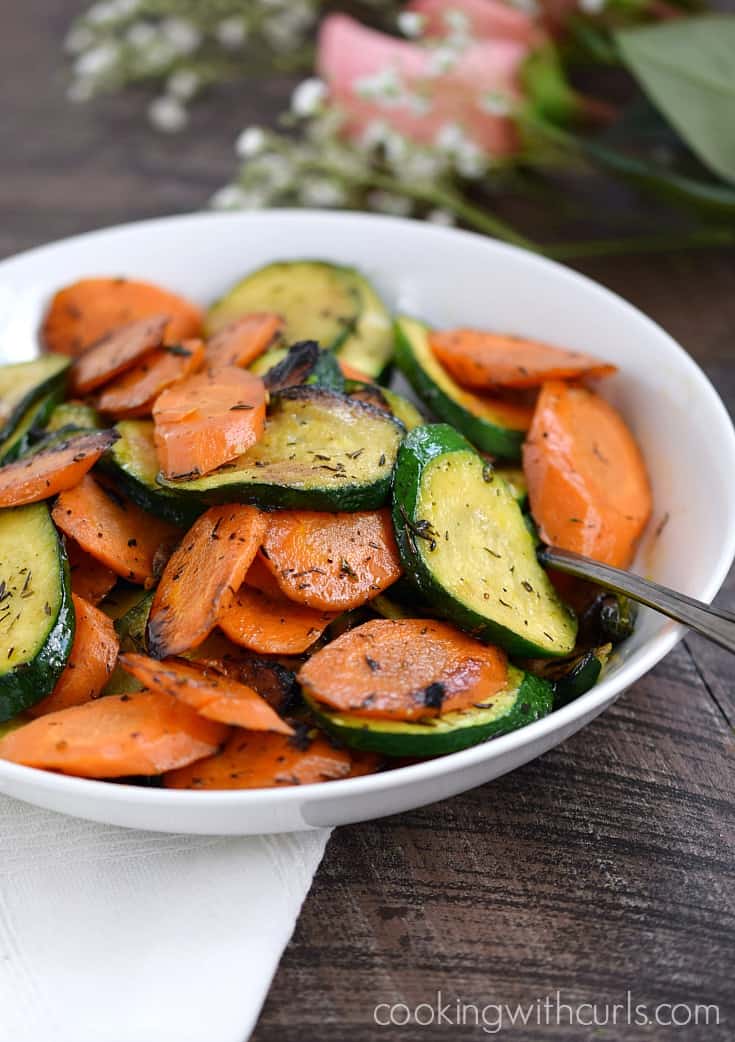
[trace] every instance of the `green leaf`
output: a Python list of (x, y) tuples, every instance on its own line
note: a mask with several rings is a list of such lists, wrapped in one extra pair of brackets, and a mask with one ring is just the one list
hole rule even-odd
[(706, 15), (672, 21), (658, 25), (620, 31), (615, 34), (622, 58), (647, 94), (691, 148), (708, 167), (722, 178), (735, 182), (735, 15)]

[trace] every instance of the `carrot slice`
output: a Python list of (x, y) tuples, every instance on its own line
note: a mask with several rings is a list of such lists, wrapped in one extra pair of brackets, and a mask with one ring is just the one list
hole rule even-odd
[(259, 591), (273, 599), (283, 598), (284, 594), (274, 576), (270, 570), (261, 552), (258, 552), (255, 557), (244, 579), (244, 585)]
[(100, 411), (115, 414), (119, 419), (143, 415), (150, 415), (156, 398), (166, 388), (200, 369), (204, 359), (204, 345), (202, 340), (187, 340), (180, 344), (161, 347), (151, 352), (135, 366), (104, 387), (97, 400), (97, 406)]
[(0, 468), (0, 507), (13, 507), (41, 501), (78, 485), (87, 473), (103, 454), (117, 439), (117, 433), (111, 430), (77, 435), (53, 447), (28, 458), (24, 458)]
[(112, 331), (130, 322), (161, 314), (170, 316), (165, 333), (167, 342), (174, 343), (186, 338), (200, 335), (202, 328), (202, 313), (194, 304), (153, 284), (121, 278), (93, 278), (81, 280), (64, 288), (56, 293), (44, 319), (41, 330), (41, 338), (47, 350), (75, 356)]
[(112, 620), (102, 612), (75, 594), (72, 594), (76, 624), (74, 639), (69, 659), (51, 694), (27, 710), (31, 716), (36, 717), (85, 703), (99, 696), (114, 669), (118, 652), (119, 644)]
[(216, 625), (218, 616), (231, 602), (254, 558), (266, 529), (267, 515), (252, 506), (227, 505), (208, 509), (194, 524), (167, 563), (152, 603), (147, 630), (148, 648), (157, 659), (188, 651), (202, 642)]
[(263, 654), (297, 655), (309, 648), (320, 636), (335, 617), (333, 613), (323, 612), (289, 601), (282, 595), (275, 599), (253, 588), (243, 585), (235, 596), (232, 602), (218, 618), (218, 625), (229, 638), (237, 644)]
[(523, 465), (527, 480), (531, 509), (544, 541), (554, 546), (578, 552), (623, 569), (631, 563), (637, 542), (650, 516), (652, 505), (651, 490), (643, 458), (633, 436), (622, 417), (607, 401), (587, 389), (557, 381), (545, 384), (539, 397), (533, 424), (523, 451)]
[(550, 346), (540, 342), (506, 334), (498, 334), (469, 329), (456, 329), (430, 334), (430, 346), (441, 363), (462, 386), (484, 390), (501, 387), (512, 388), (527, 388), (537, 386), (546, 381), (608, 376), (616, 372), (616, 367), (586, 354)]
[(376, 773), (384, 768), (386, 764), (385, 758), (377, 753), (366, 751), (351, 749), (350, 752), (351, 763), (350, 770), (348, 777), (352, 778), (364, 776), (369, 774)]
[(214, 670), (184, 660), (173, 658), (160, 661), (134, 653), (123, 653), (119, 659), (121, 667), (141, 682), (146, 688), (176, 697), (209, 719), (257, 731), (272, 731), (288, 735), (293, 734), (293, 730), (253, 688), (239, 683)]
[(280, 714), (286, 714), (300, 699), (300, 690), (294, 674), (280, 663), (273, 660), (260, 657), (231, 645), (232, 651), (226, 652), (223, 658), (198, 658), (193, 661), (206, 668), (213, 670), (254, 689), (260, 695)]
[(170, 478), (191, 477), (206, 473), (246, 452), (262, 435), (265, 419), (265, 386), (259, 377), (237, 367), (223, 367), (214, 372), (208, 371), (191, 376), (163, 392), (158, 398), (153, 409), (155, 443), (164, 474)]
[(365, 717), (412, 720), (436, 716), (485, 702), (507, 685), (507, 660), (504, 652), (495, 647), (482, 644), (451, 626), (425, 619), (379, 620), (368, 622), (349, 631), (313, 655), (300, 670), (298, 678), (307, 694), (336, 710)]
[(266, 313), (251, 313), (243, 316), (224, 326), (208, 341), (206, 349), (206, 359), (208, 367), (214, 369), (226, 366), (246, 367), (262, 355), (278, 336), (284, 325), (282, 318), (276, 314)]
[(343, 359), (338, 357), (337, 361), (343, 376), (348, 379), (365, 383), (373, 383), (374, 381), (372, 377), (364, 373), (359, 369), (347, 362)]
[(144, 356), (162, 345), (167, 319), (166, 315), (156, 315), (121, 327), (101, 339), (76, 359), (69, 372), (70, 389), (76, 394), (86, 394), (112, 379), (133, 366)]
[(284, 594), (294, 601), (322, 611), (342, 611), (357, 607), (374, 597), (401, 577), (401, 568), (389, 510), (385, 509), (373, 512), (331, 513), (300, 511), (284, 511), (270, 516), (263, 547), (266, 562)]
[(67, 555), (69, 562), (72, 591), (84, 600), (93, 605), (100, 603), (113, 587), (117, 580), (117, 575), (91, 555), (81, 548), (75, 540), (69, 539), (66, 545)]
[(318, 731), (289, 738), (276, 734), (251, 734), (235, 731), (220, 753), (189, 767), (169, 772), (164, 776), (164, 785), (169, 788), (188, 789), (242, 789), (265, 788), (316, 783), (347, 777), (351, 770), (350, 755), (344, 750), (335, 749)]
[(135, 583), (152, 586), (157, 572), (156, 562), (181, 537), (180, 529), (142, 510), (107, 484), (87, 475), (80, 484), (59, 496), (52, 511), (53, 521), (66, 535), (76, 540), (82, 548), (118, 575)]
[(122, 777), (129, 775), (157, 775), (211, 755), (228, 735), (229, 729), (223, 725), (206, 719), (179, 700), (161, 693), (143, 691), (105, 697), (45, 715), (7, 734), (0, 741), (0, 758), (35, 767), (90, 778)]

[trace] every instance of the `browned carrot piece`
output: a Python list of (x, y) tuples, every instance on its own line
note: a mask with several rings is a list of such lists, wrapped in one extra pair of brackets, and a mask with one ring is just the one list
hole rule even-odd
[(148, 647), (155, 658), (163, 658), (190, 650), (202, 642), (215, 626), (218, 616), (231, 602), (254, 558), (265, 532), (267, 515), (252, 506), (226, 505), (209, 509), (193, 525), (167, 563), (152, 603), (147, 630)]
[(244, 585), (260, 591), (272, 599), (284, 598), (284, 594), (274, 576), (268, 567), (260, 551), (255, 557), (244, 579)]
[(539, 398), (533, 424), (524, 447), (523, 460), (532, 512), (544, 541), (554, 546), (578, 552), (623, 569), (631, 563), (637, 542), (650, 516), (652, 505), (651, 491), (643, 459), (633, 436), (622, 417), (609, 403), (589, 390), (556, 381), (544, 385)]
[(390, 512), (386, 509), (372, 512), (340, 513), (333, 514), (307, 511), (283, 511), (270, 517), (263, 546), (266, 562), (284, 594), (292, 600), (322, 611), (344, 611), (364, 604), (398, 579), (402, 571), (394, 538)]
[(0, 738), (0, 758), (35, 767), (90, 778), (120, 777), (130, 775), (157, 775), (211, 755), (228, 736), (230, 730), (224, 725), (204, 718), (180, 700), (159, 692), (142, 691), (119, 695), (111, 695), (42, 716)]
[(162, 345), (167, 316), (157, 315), (124, 326), (108, 334), (89, 348), (74, 361), (69, 372), (70, 389), (76, 394), (85, 394), (101, 386), (135, 365), (143, 357)]
[(309, 648), (320, 636), (336, 615), (332, 613), (322, 612), (290, 601), (282, 595), (274, 599), (256, 589), (243, 585), (230, 604), (218, 618), (218, 624), (225, 634), (237, 644), (263, 654), (297, 655)]
[(208, 669), (213, 670), (256, 690), (279, 714), (285, 714), (301, 696), (294, 674), (280, 663), (270, 658), (263, 658), (227, 642), (222, 638), (223, 643), (230, 646), (219, 658), (200, 658), (198, 648), (195, 663)]
[(265, 418), (265, 386), (259, 377), (237, 367), (223, 367), (215, 371), (208, 371), (191, 376), (166, 390), (156, 400), (153, 409), (155, 443), (164, 474), (169, 478), (190, 477), (206, 473), (246, 452), (262, 435)]
[(99, 604), (110, 591), (117, 581), (117, 575), (110, 569), (80, 547), (74, 539), (68, 539), (66, 545), (67, 555), (69, 562), (72, 592), (93, 605)]
[(202, 340), (188, 340), (176, 345), (164, 346), (151, 352), (136, 365), (103, 388), (97, 400), (97, 406), (100, 411), (113, 414), (119, 418), (150, 415), (157, 396), (166, 388), (200, 369), (204, 359), (204, 345)]
[(347, 379), (366, 383), (370, 383), (374, 382), (372, 377), (365, 374), (359, 369), (347, 362), (343, 359), (338, 357), (338, 363), (343, 376)]
[(348, 777), (352, 778), (359, 777), (378, 772), (384, 768), (386, 764), (386, 759), (377, 753), (352, 749), (350, 751), (351, 765)]
[(206, 349), (206, 360), (208, 367), (214, 369), (226, 366), (246, 367), (262, 354), (278, 336), (283, 327), (283, 320), (277, 315), (269, 313), (251, 313), (243, 316), (224, 326), (208, 341)]
[(430, 344), (439, 361), (462, 386), (483, 390), (498, 388), (530, 388), (549, 380), (607, 376), (617, 371), (616, 367), (583, 353), (554, 347), (540, 342), (510, 335), (485, 332), (469, 329), (456, 329), (430, 334)]
[(160, 661), (133, 653), (120, 654), (120, 664), (124, 670), (138, 679), (146, 688), (176, 697), (209, 719), (255, 731), (271, 731), (289, 735), (294, 731), (253, 688), (239, 683), (205, 666), (174, 658)]
[(57, 292), (45, 316), (41, 330), (41, 338), (47, 350), (77, 356), (101, 338), (122, 326), (134, 321), (162, 314), (170, 316), (165, 333), (167, 342), (176, 343), (183, 339), (200, 335), (202, 328), (202, 313), (198, 307), (181, 297), (149, 283), (121, 278), (92, 278), (79, 281)]
[(351, 767), (349, 752), (335, 748), (317, 731), (288, 738), (278, 734), (253, 734), (239, 731), (233, 733), (221, 752), (187, 768), (168, 772), (164, 778), (164, 785), (169, 788), (188, 789), (252, 789), (316, 783), (348, 777)]
[(151, 586), (157, 576), (157, 563), (180, 537), (180, 529), (142, 510), (106, 483), (87, 475), (79, 485), (61, 494), (54, 505), (52, 516), (55, 523), (66, 535), (76, 540), (82, 548), (118, 575), (135, 583)]
[(92, 433), (73, 436), (66, 441), (28, 458), (23, 458), (0, 468), (0, 507), (13, 507), (41, 501), (78, 485), (96, 462), (118, 437), (116, 431), (100, 431)]
[(339, 711), (367, 717), (406, 720), (423, 719), (465, 708), (484, 701), (504, 688), (507, 682), (507, 660), (504, 652), (493, 646), (484, 645), (449, 625), (427, 619), (379, 620), (368, 622), (347, 632), (311, 656), (299, 672), (298, 679), (308, 696)]
[(75, 635), (69, 660), (51, 694), (28, 710), (31, 716), (39, 716), (82, 704), (98, 697), (113, 671), (117, 658), (119, 644), (112, 620), (102, 612), (76, 595), (72, 593), (76, 623)]

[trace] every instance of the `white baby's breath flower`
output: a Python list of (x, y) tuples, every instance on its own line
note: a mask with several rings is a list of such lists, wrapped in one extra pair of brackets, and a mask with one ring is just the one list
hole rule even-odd
[(449, 154), (456, 152), (466, 141), (466, 137), (460, 125), (456, 123), (446, 123), (441, 126), (436, 134), (435, 141), (436, 147), (442, 152)]
[(243, 17), (237, 15), (233, 15), (224, 19), (217, 24), (215, 28), (215, 36), (218, 42), (226, 49), (236, 50), (243, 46), (247, 39), (248, 33), (248, 27)]
[(426, 216), (426, 220), (431, 223), (441, 226), (450, 227), (456, 224), (456, 219), (453, 213), (443, 209), (438, 208), (430, 211)]
[(447, 43), (443, 43), (432, 50), (429, 55), (428, 70), (429, 75), (434, 76), (441, 76), (451, 71), (458, 61), (460, 52), (457, 48), (451, 46)]
[(368, 151), (371, 151), (384, 144), (391, 132), (387, 124), (381, 120), (371, 120), (365, 127), (360, 138), (359, 146)]
[(88, 9), (85, 15), (85, 19), (90, 23), (96, 25), (103, 25), (117, 19), (117, 14), (115, 2), (98, 2)]
[(67, 53), (74, 55), (86, 50), (94, 41), (95, 37), (89, 28), (83, 25), (79, 25), (72, 28), (64, 39), (64, 47)]
[(404, 11), (398, 14), (397, 21), (398, 28), (403, 35), (410, 38), (419, 38), (424, 30), (425, 20), (424, 16), (417, 12)]
[(173, 73), (168, 79), (166, 83), (166, 89), (167, 93), (182, 101), (186, 101), (190, 99), (194, 96), (200, 85), (200, 79), (197, 73), (189, 69), (180, 69)]
[(393, 193), (380, 190), (375, 190), (368, 193), (367, 197), (367, 201), (370, 208), (376, 211), (395, 216), (409, 216), (412, 211), (412, 204), (411, 200), (403, 196)]
[(352, 82), (352, 91), (363, 98), (380, 101), (387, 106), (399, 103), (402, 99), (404, 91), (402, 82), (396, 70), (392, 68), (384, 68), (370, 75), (359, 77)]
[(582, 12), (593, 15), (600, 14), (606, 6), (606, 0), (578, 0), (578, 6)]
[(193, 23), (186, 19), (176, 17), (172, 17), (164, 20), (161, 24), (161, 30), (164, 38), (177, 54), (190, 54), (201, 44), (201, 33)]
[(513, 106), (512, 99), (507, 95), (500, 91), (492, 91), (482, 94), (478, 101), (479, 107), (485, 112), (490, 115), (501, 117), (507, 116), (511, 114)]
[(304, 206), (329, 208), (342, 206), (346, 201), (346, 194), (343, 187), (336, 182), (331, 180), (314, 178), (307, 178), (299, 185), (299, 197)]
[(290, 17), (287, 11), (273, 16), (264, 21), (262, 27), (262, 32), (266, 39), (275, 50), (285, 53), (294, 49), (301, 43), (302, 28), (300, 22)]
[(420, 116), (426, 115), (433, 109), (433, 102), (431, 98), (428, 94), (418, 94), (414, 92), (407, 98), (408, 105), (412, 112)]
[(465, 12), (451, 7), (443, 13), (443, 18), (445, 23), (452, 33), (463, 35), (467, 34), (469, 30), (469, 20)]
[(327, 86), (320, 78), (310, 77), (298, 84), (291, 95), (291, 110), (295, 115), (305, 118), (315, 115), (321, 107), (327, 95)]
[(119, 57), (119, 51), (117, 46), (111, 42), (104, 42), (80, 55), (74, 63), (74, 72), (81, 79), (100, 79), (114, 67)]
[(446, 171), (447, 163), (445, 157), (439, 154), (422, 150), (413, 153), (406, 157), (403, 164), (403, 173), (405, 177), (413, 181), (434, 181)]
[(266, 136), (263, 130), (257, 126), (251, 126), (244, 129), (236, 139), (235, 148), (236, 154), (242, 158), (249, 158), (256, 155), (262, 151), (266, 143)]
[(219, 189), (210, 199), (210, 205), (215, 208), (224, 210), (240, 208), (245, 194), (238, 185), (228, 184)]
[(292, 184), (294, 173), (294, 169), (288, 157), (278, 154), (266, 154), (252, 160), (246, 169), (249, 175), (249, 186), (257, 181), (257, 188), (266, 188), (269, 192), (274, 194), (282, 191)]
[(167, 133), (175, 133), (183, 129), (188, 120), (187, 111), (178, 99), (169, 95), (161, 95), (152, 101), (148, 109), (148, 115), (151, 123), (157, 130)]
[(151, 45), (158, 35), (154, 26), (150, 23), (141, 21), (135, 23), (127, 29), (126, 39), (130, 46), (138, 50), (142, 50)]
[(481, 149), (471, 142), (466, 142), (457, 149), (454, 158), (455, 168), (460, 175), (466, 178), (471, 179), (482, 177), (487, 169), (487, 158)]
[(392, 131), (386, 138), (384, 143), (386, 159), (390, 165), (400, 167), (408, 154), (409, 146), (407, 139), (402, 135)]

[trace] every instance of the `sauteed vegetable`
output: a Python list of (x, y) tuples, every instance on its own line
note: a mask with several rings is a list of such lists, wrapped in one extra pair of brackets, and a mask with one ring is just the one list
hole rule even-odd
[[(588, 354), (494, 330), (435, 330), (409, 316), (393, 319), (362, 273), (321, 261), (286, 261), (252, 272), (205, 312), (165, 288), (125, 278), (89, 278), (58, 290), (42, 320), (38, 360), (0, 367), (0, 757), (23, 765), (85, 777), (189, 789), (260, 788), (345, 779), (466, 748), (530, 723), (585, 693), (601, 676), (614, 646), (632, 633), (635, 615), (625, 600), (545, 571), (535, 556), (539, 539), (624, 567), (630, 564), (653, 507), (645, 463), (624, 418), (599, 394), (598, 383), (617, 372), (614, 365)], [(396, 366), (411, 386), (419, 407), (387, 384)]]

